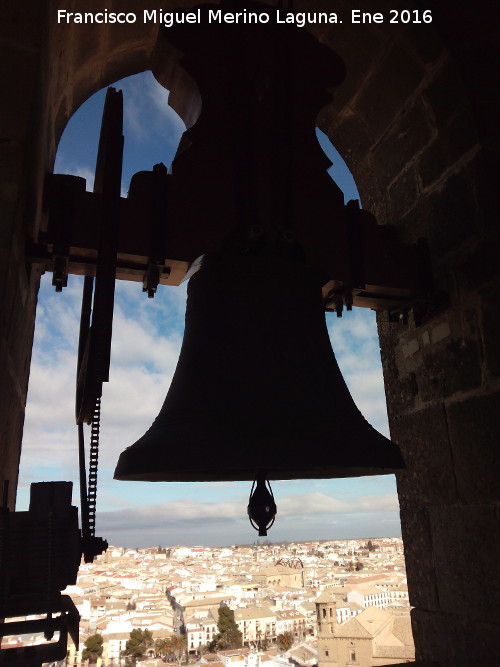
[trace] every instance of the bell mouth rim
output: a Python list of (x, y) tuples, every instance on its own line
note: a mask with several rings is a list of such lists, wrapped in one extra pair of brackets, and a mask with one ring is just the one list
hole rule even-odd
[[(186, 458), (181, 455), (190, 448), (179, 447), (180, 460), (173, 461), (168, 449), (160, 454), (157, 447), (130, 447), (122, 453), (115, 470), (114, 479), (122, 481), (175, 482), (201, 482), (254, 481), (258, 470), (263, 470), (267, 479), (271, 481), (314, 479), (329, 479), (374, 476), (403, 472), (406, 467), (399, 448), (392, 442), (393, 446), (382, 456), (375, 446), (371, 462), (366, 456), (362, 462), (355, 460), (355, 454), (339, 456), (337, 451), (335, 462), (330, 464), (320, 460), (314, 464), (301, 463), (293, 465), (270, 459), (254, 464), (243, 459), (232, 463), (225, 462), (222, 470), (215, 465), (186, 465)], [(243, 446), (239, 452), (252, 451)], [(196, 461), (197, 456), (193, 456), (190, 461)]]
[[(118, 481), (171, 482), (203, 483), (220, 482), (253, 482), (254, 476), (243, 472), (225, 473), (221, 475), (215, 475), (212, 470), (187, 471), (168, 472), (154, 471), (141, 473), (136, 472), (128, 474), (124, 473), (115, 473), (114, 479)], [(294, 471), (280, 472), (270, 472), (268, 477), (269, 481), (314, 480), (325, 480), (371, 476), (378, 476), (388, 474), (397, 474), (405, 471), (404, 467), (381, 468), (380, 466), (371, 468), (363, 466), (358, 469), (354, 468), (339, 468), (331, 469), (328, 473), (323, 470), (320, 474), (317, 470), (307, 471), (302, 468)]]

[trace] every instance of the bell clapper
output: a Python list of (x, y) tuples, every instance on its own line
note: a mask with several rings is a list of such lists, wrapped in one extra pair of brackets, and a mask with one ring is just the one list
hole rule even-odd
[(277, 508), (269, 481), (266, 474), (260, 471), (257, 474), (252, 486), (247, 510), (251, 525), (257, 530), (260, 536), (267, 536), (267, 531), (274, 523), (277, 512)]

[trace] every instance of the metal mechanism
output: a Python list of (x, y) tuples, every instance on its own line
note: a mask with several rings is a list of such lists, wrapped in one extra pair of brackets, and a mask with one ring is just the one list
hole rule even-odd
[(102, 123), (96, 167), (94, 194), (99, 202), (102, 216), (95, 255), (95, 279), (85, 280), (83, 302), (84, 308), (80, 325), (80, 339), (77, 375), (77, 394), (76, 417), (77, 423), (91, 423), (94, 418), (96, 405), (102, 394), (102, 384), (109, 380), (110, 351), (111, 345), (119, 219), (123, 142), (122, 128), (123, 110), (122, 93), (110, 88), (107, 93)]
[[(77, 508), (71, 505), (72, 482), (45, 482), (32, 484), (29, 509), (25, 512), (10, 512), (5, 509), (0, 513), (0, 619), (0, 636), (4, 637), (32, 633), (43, 633), (47, 643), (36, 646), (14, 647), (3, 651), (1, 664), (39, 667), (42, 663), (64, 659), (66, 655), (68, 633), (77, 647), (79, 640), (79, 614), (70, 597), (60, 593), (69, 585), (75, 583), (81, 557), (81, 543)], [(40, 617), (23, 621), (17, 619), (27, 615)]]
[(80, 498), (83, 550), (85, 562), (92, 562), (95, 556), (106, 550), (108, 542), (95, 536), (95, 519), (97, 495), (97, 481), (101, 399), (100, 394), (95, 398), (95, 404), (91, 419), (91, 431), (89, 461), (89, 475), (87, 484), (84, 426), (80, 413), (81, 406), (88, 403), (89, 397), (82, 398), (85, 387), (94, 386), (95, 384), (86, 385), (78, 381), (84, 373), (84, 361), (88, 353), (88, 346), (90, 331), (91, 304), (94, 278), (86, 277), (84, 283), (80, 323), (80, 331), (77, 370), (76, 409), (78, 436), (78, 449), (80, 480)]
[[(85, 276), (82, 300), (77, 370), (76, 405), (76, 420), (78, 428), (80, 479), (80, 496), (82, 512), (82, 530), (83, 550), (85, 562), (92, 562), (95, 556), (106, 550), (107, 542), (95, 535), (95, 524), (101, 399), (103, 382), (109, 381), (110, 350), (111, 346), (119, 214), (123, 144), (123, 105), (122, 94), (110, 88), (107, 93), (103, 116), (96, 167), (94, 193), (100, 198), (105, 224), (101, 225), (98, 250), (96, 257), (96, 276)], [(86, 479), (85, 462), (84, 423), (90, 424), (91, 428), (88, 485)]]
[(280, 565), (288, 567), (295, 569), (305, 569), (302, 561), (299, 557), (293, 556), (291, 557), (281, 557), (276, 561), (276, 565)]
[(83, 424), (78, 424), (79, 463), (80, 471), (80, 499), (82, 519), (82, 549), (85, 563), (91, 563), (96, 556), (104, 552), (108, 546), (107, 541), (95, 535), (96, 521), (97, 486), (97, 476), (100, 418), (100, 397), (96, 403), (94, 418), (91, 425), (88, 484), (86, 478), (85, 454)]
[[(47, 482), (32, 484), (29, 512), (5, 512), (0, 513), (0, 619), (38, 614), (39, 620), (0, 622), (0, 634), (4, 636), (42, 632), (48, 643), (35, 646), (14, 648), (1, 655), (0, 663), (38, 667), (43, 663), (64, 659), (66, 655), (68, 633), (77, 647), (79, 640), (79, 614), (70, 598), (59, 593), (68, 585), (75, 583), (82, 555), (87, 563), (107, 548), (107, 542), (95, 534), (100, 407), (102, 383), (108, 380), (114, 295), (116, 247), (123, 139), (122, 132), (122, 95), (110, 88), (107, 94), (98, 152), (94, 193), (100, 200), (106, 224), (101, 226), (98, 251), (95, 255), (96, 277), (86, 276), (83, 291), (77, 371), (76, 416), (78, 427), (82, 529), (78, 529), (78, 509), (71, 505), (72, 482)], [(49, 184), (48, 196), (54, 203), (52, 221), (53, 237), (49, 246), (53, 261), (53, 284), (59, 292), (67, 284), (68, 256), (71, 250), (71, 232), (76, 214), (77, 192), (84, 192), (84, 180), (55, 177)], [(90, 453), (88, 486), (85, 471), (84, 422), (91, 424)], [(70, 185), (66, 188), (59, 188), (61, 181)], [(59, 638), (52, 642), (56, 632)]]

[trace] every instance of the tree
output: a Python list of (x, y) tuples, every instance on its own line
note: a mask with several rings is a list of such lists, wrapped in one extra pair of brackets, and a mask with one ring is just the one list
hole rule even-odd
[(216, 650), (216, 644), (214, 640), (207, 642), (203, 648), (203, 652), (214, 653)]
[(368, 540), (367, 545), (366, 543), (366, 547), (369, 551), (373, 551), (375, 550), (375, 546), (373, 544), (371, 540)]
[(129, 664), (135, 665), (138, 658), (143, 658), (149, 646), (153, 645), (153, 635), (149, 630), (135, 629), (130, 632), (130, 639), (127, 641), (125, 649), (122, 654), (122, 655), (126, 657)]
[(229, 628), (237, 627), (235, 620), (234, 613), (235, 612), (226, 606), (220, 606), (218, 613), (218, 619), (217, 626), (220, 633), (226, 632)]
[(83, 649), (82, 656), (82, 660), (88, 660), (89, 664), (93, 664), (97, 663), (97, 659), (102, 655), (103, 651), (103, 637), (99, 634), (93, 634), (87, 639), (84, 644), (85, 648)]
[(155, 641), (155, 650), (157, 654), (161, 657), (163, 657), (167, 655), (169, 646), (169, 642), (168, 638), (160, 638)]
[(243, 644), (243, 639), (242, 634), (236, 623), (233, 610), (226, 606), (219, 607), (217, 627), (218, 626), (219, 632), (208, 645), (209, 651), (222, 650), (241, 648)]
[(285, 632), (277, 636), (276, 640), (279, 651), (283, 653), (289, 650), (293, 646), (294, 640), (294, 634), (290, 631), (285, 631)]
[(167, 639), (166, 652), (174, 657), (180, 667), (182, 661), (187, 649), (187, 641), (186, 636), (181, 634), (176, 634), (178, 635), (173, 635)]

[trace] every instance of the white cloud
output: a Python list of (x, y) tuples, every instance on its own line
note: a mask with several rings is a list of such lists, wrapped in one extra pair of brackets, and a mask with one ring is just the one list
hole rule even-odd
[[(221, 520), (230, 518), (237, 519), (245, 516), (247, 500), (245, 496), (233, 497), (230, 501), (218, 502), (210, 502), (208, 493), (206, 498), (202, 499), (189, 498), (141, 507), (133, 507), (114, 512), (101, 512), (102, 520), (121, 522), (126, 515), (129, 524), (145, 520), (153, 523), (159, 520), (179, 521), (196, 521), (208, 519)], [(307, 494), (298, 494), (287, 496), (282, 498), (276, 497), (279, 516), (301, 518), (309, 515), (330, 514), (348, 514), (367, 511), (374, 512), (398, 510), (397, 496), (390, 494), (379, 496), (366, 496), (358, 498), (352, 505), (322, 493), (314, 492)]]
[(101, 516), (107, 518), (107, 520), (121, 522), (124, 516), (129, 523), (144, 522), (154, 523), (165, 520), (174, 521), (184, 521), (214, 519), (241, 518), (241, 508), (235, 503), (224, 502), (218, 503), (204, 502), (192, 499), (184, 499), (146, 507), (137, 507), (110, 513), (102, 513)]
[(327, 322), (333, 349), (340, 369), (355, 403), (365, 418), (378, 430), (388, 436), (387, 412), (378, 338), (374, 313), (365, 309), (356, 309), (351, 312), (346, 312), (342, 318), (329, 316)]
[(128, 85), (122, 85), (127, 94), (124, 100), (124, 131), (128, 137), (131, 133), (138, 139), (144, 139), (148, 133), (148, 125), (145, 121), (142, 111), (141, 95), (138, 95), (138, 91), (132, 86)]
[[(65, 289), (62, 294), (55, 294), (49, 284), (51, 276), (45, 276), (37, 315), (36, 334), (31, 370), (23, 444), (23, 466), (34, 465), (42, 452), (52, 467), (65, 469), (75, 464), (77, 455), (74, 410), (76, 375), (77, 343), (81, 294), (81, 282)], [(129, 292), (126, 297), (131, 305), (127, 313), (119, 304), (115, 309), (110, 376), (110, 382), (103, 385), (101, 436), (102, 446), (101, 462), (103, 466), (113, 468), (122, 449), (133, 442), (151, 425), (163, 402), (177, 362), (181, 341), (180, 331), (174, 329), (169, 337), (162, 335), (145, 317), (142, 305), (147, 300), (138, 283), (134, 283), (135, 293)], [(177, 310), (177, 297), (172, 301)]]
[(399, 511), (399, 504), (397, 494), (383, 494), (381, 495), (371, 495), (359, 497), (356, 501), (355, 505), (356, 511), (366, 512), (395, 511)]
[[(233, 497), (231, 501), (211, 502), (208, 494), (205, 499), (189, 498), (143, 507), (98, 513), (98, 532), (104, 535), (114, 544), (194, 544), (202, 543), (215, 545), (251, 542), (257, 537), (246, 516), (246, 497)], [(269, 537), (275, 541), (290, 539), (296, 540), (337, 538), (394, 535), (400, 534), (397, 512), (397, 497), (393, 494), (366, 496), (358, 498), (350, 505), (325, 494), (313, 493), (276, 498), (278, 509), (276, 522), (270, 530)]]
[(346, 503), (320, 492), (314, 492), (309, 494), (298, 494), (287, 496), (279, 500), (279, 512), (283, 515), (295, 515), (320, 514), (342, 512), (348, 511), (352, 508)]
[(186, 130), (185, 126), (180, 118), (168, 105), (169, 92), (155, 80), (151, 72), (146, 72), (139, 75), (135, 75), (122, 80), (113, 85), (119, 89), (123, 90), (124, 96), (124, 134), (129, 138), (131, 134), (138, 141), (154, 140), (161, 133), (162, 138), (170, 138), (171, 143), (177, 145), (180, 134)]
[(168, 121), (171, 125), (175, 133), (182, 134), (186, 129), (185, 124), (175, 111), (168, 105), (169, 92), (158, 83), (151, 77), (148, 93), (152, 101), (159, 113), (163, 115), (165, 121)]
[(137, 366), (144, 368), (148, 366), (148, 372), (164, 373), (169, 375), (173, 374), (179, 353), (181, 342), (180, 334), (175, 333), (169, 338), (159, 334), (155, 327), (149, 325), (144, 320), (131, 317), (132, 313), (126, 313), (119, 305), (115, 310), (113, 326), (112, 363), (117, 369), (130, 370)]

